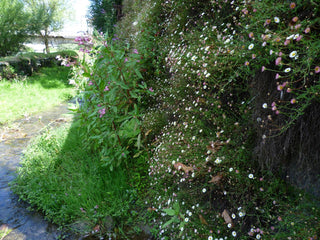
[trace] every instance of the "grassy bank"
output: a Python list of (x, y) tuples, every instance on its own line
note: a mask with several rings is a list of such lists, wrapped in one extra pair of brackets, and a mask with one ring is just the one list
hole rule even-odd
[(21, 199), (28, 201), (34, 208), (42, 212), (50, 220), (81, 235), (91, 234), (96, 235), (117, 231), (117, 234), (125, 225), (128, 226), (137, 218), (138, 213), (135, 204), (138, 198), (136, 190), (131, 187), (138, 182), (128, 173), (127, 169), (121, 169), (111, 172), (106, 168), (102, 166), (98, 156), (84, 148), (80, 140), (81, 129), (77, 122), (64, 126), (55, 130), (48, 129), (44, 134), (38, 137), (31, 143), (26, 152), (17, 176), (12, 185), (13, 191), (19, 194)]
[(75, 95), (75, 91), (72, 85), (69, 84), (68, 79), (70, 69), (66, 67), (54, 67), (50, 68), (43, 68), (37, 73), (30, 77), (25, 77), (10, 81), (4, 80), (0, 80), (0, 124), (15, 120), (31, 114), (37, 112), (44, 110), (58, 104), (71, 98)]

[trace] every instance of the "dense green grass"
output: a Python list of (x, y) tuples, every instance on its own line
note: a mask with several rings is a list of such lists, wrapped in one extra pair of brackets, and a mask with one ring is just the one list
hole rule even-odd
[[(65, 226), (69, 225), (74, 231), (78, 231), (82, 233), (91, 231), (94, 227), (99, 228), (100, 232), (107, 228), (114, 228), (113, 224), (121, 225), (120, 218), (123, 222), (129, 210), (131, 204), (135, 198), (135, 192), (129, 189), (128, 183), (130, 182), (124, 169), (118, 169), (112, 172), (101, 166), (101, 162), (96, 155), (85, 150), (79, 140), (80, 129), (78, 123), (74, 123), (62, 127), (56, 130), (48, 130), (42, 135), (35, 139), (26, 151), (21, 167), (18, 171), (18, 175), (12, 186), (15, 193), (19, 194), (22, 199), (27, 201), (35, 208), (43, 212), (47, 218), (60, 225)], [(107, 218), (110, 225), (110, 216), (112, 216), (112, 226), (107, 226), (103, 223)]]
[(0, 124), (14, 120), (33, 113), (41, 111), (58, 104), (71, 98), (75, 95), (75, 91), (72, 85), (68, 84), (68, 77), (70, 69), (65, 67), (54, 67), (50, 68), (42, 68), (39, 72), (34, 74), (33, 76), (22, 79), (10, 81), (4, 80), (0, 81)]

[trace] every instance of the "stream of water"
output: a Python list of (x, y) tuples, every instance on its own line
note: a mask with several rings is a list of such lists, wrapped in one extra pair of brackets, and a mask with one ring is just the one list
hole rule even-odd
[[(43, 216), (39, 213), (27, 210), (27, 204), (18, 201), (18, 197), (13, 194), (9, 188), (8, 183), (13, 180), (15, 171), (19, 164), (24, 150), (32, 137), (33, 137), (40, 133), (43, 128), (49, 125), (57, 126), (72, 120), (72, 115), (67, 113), (69, 113), (67, 104), (63, 104), (44, 112), (28, 117), (26, 117), (13, 123), (8, 126), (4, 126), (0, 128), (0, 240), (41, 240), (39, 239), (51, 240), (58, 239), (60, 234), (56, 226), (44, 220)], [(11, 232), (1, 239), (1, 233), (6, 232)]]

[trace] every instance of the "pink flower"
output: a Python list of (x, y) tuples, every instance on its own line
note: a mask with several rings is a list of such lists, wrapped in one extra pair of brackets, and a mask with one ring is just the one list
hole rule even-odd
[(109, 91), (109, 87), (107, 85), (104, 90), (105, 91)]
[(301, 35), (299, 35), (296, 39), (296, 41), (300, 41), (301, 40), (303, 36)]
[(252, 38), (254, 34), (252, 33), (254, 32), (250, 32), (249, 34), (249, 38)]
[(301, 26), (301, 24), (297, 24), (295, 27), (295, 29), (299, 29)]
[(293, 22), (297, 22), (298, 21), (298, 17), (296, 16), (293, 18), (292, 19)]
[(133, 53), (138, 54), (138, 50), (136, 48), (135, 50), (134, 48)]
[(295, 104), (296, 103), (296, 99), (291, 99), (290, 102), (291, 104)]
[(320, 71), (320, 67), (318, 66), (316, 66), (315, 69), (315, 73), (319, 73)]
[(307, 27), (304, 31), (306, 34), (310, 32), (310, 27)]
[(247, 60), (244, 65), (247, 66), (249, 65), (249, 62)]
[(262, 66), (261, 72), (264, 72), (265, 70), (265, 66)]
[(99, 114), (100, 119), (106, 112), (106, 110), (104, 107), (103, 109), (99, 109), (99, 111), (98, 111), (100, 115)]
[(290, 9), (294, 9), (296, 7), (296, 3), (292, 2), (290, 4)]
[(283, 55), (282, 51), (281, 53), (280, 51), (278, 55), (281, 57)]
[(275, 60), (275, 64), (278, 65), (281, 63), (282, 58), (280, 57), (279, 57)]
[(154, 91), (151, 86), (149, 89), (150, 92), (154, 92)]
[(266, 19), (265, 24), (263, 25), (267, 25), (271, 23), (271, 20), (270, 19)]
[(255, 59), (256, 58), (256, 54), (252, 54), (252, 59)]
[(88, 84), (89, 86), (93, 85), (93, 82), (91, 81), (90, 80)]
[(278, 85), (277, 88), (278, 91), (282, 91), (284, 87), (282, 85)]
[(125, 58), (124, 62), (125, 64), (128, 60), (128, 58)]
[(292, 91), (292, 89), (291, 88), (287, 88), (286, 92), (289, 93), (293, 92)]
[(288, 40), (287, 38), (284, 43), (285, 46), (289, 44), (290, 42), (289, 38)]
[(277, 73), (275, 77), (275, 79), (277, 79), (281, 76)]

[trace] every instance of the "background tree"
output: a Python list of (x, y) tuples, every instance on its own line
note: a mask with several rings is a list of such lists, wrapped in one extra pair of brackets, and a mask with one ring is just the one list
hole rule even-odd
[(92, 25), (99, 31), (111, 33), (113, 32), (113, 28), (121, 13), (122, 0), (91, 0), (91, 4), (89, 9), (91, 21), (92, 21)]
[(54, 31), (60, 30), (63, 26), (64, 22), (68, 16), (68, 7), (67, 2), (69, 1), (63, 0), (24, 0), (26, 4), (26, 7), (32, 16), (31, 22), (34, 31), (35, 31), (40, 35), (43, 40), (45, 47), (46, 53), (50, 53), (49, 44), (49, 34)]
[(28, 37), (28, 33), (31, 31), (31, 27), (29, 23), (30, 17), (28, 13), (24, 9), (24, 4), (19, 0), (0, 0), (0, 56), (4, 56), (12, 54), (17, 52), (21, 48), (23, 43), (25, 42)]

